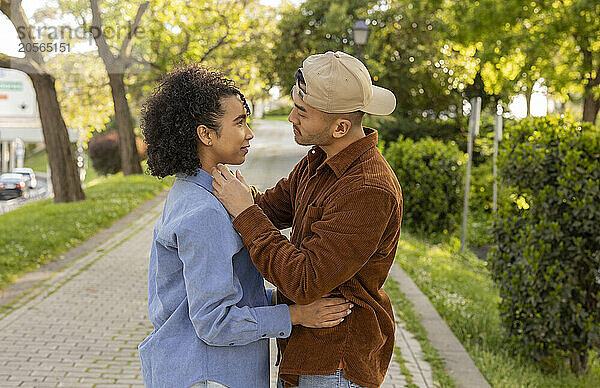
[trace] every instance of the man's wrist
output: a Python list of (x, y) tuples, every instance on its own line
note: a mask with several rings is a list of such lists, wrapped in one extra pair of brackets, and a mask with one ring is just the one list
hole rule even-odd
[(292, 325), (296, 325), (301, 324), (301, 319), (300, 314), (301, 316), (300, 310), (298, 305), (290, 305), (288, 306), (290, 313), (291, 323)]

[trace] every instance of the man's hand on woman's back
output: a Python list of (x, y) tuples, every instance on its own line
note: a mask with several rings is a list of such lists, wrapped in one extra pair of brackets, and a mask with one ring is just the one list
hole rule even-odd
[(300, 325), (311, 328), (326, 328), (335, 326), (339, 324), (351, 313), (352, 303), (342, 298), (329, 298), (325, 296), (308, 305), (301, 305), (297, 304), (289, 306), (291, 317), (292, 325)]

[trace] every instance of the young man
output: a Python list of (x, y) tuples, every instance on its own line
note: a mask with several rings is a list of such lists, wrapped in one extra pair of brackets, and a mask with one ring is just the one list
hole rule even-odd
[[(351, 315), (340, 325), (326, 329), (293, 328), (291, 337), (278, 341), (281, 356), (280, 367), (280, 386), (331, 387), (343, 380), (348, 386), (379, 387), (387, 371), (394, 345), (394, 319), (390, 301), (382, 287), (393, 262), (399, 237), (402, 212), (401, 188), (394, 173), (377, 148), (377, 131), (362, 127), (363, 114), (388, 115), (395, 109), (395, 98), (391, 91), (372, 85), (369, 70), (357, 59), (340, 51), (309, 56), (296, 74), (297, 83), (292, 90), (294, 107), (288, 118), (293, 125), (295, 139), (298, 144), (314, 146), (289, 175), (263, 194), (253, 193), (238, 170), (235, 177), (223, 164), (212, 169), (214, 193), (234, 218), (233, 224), (248, 248), (253, 262), (265, 278), (277, 286), (280, 303), (309, 303), (327, 294), (345, 297), (355, 305)], [(292, 226), (291, 242), (287, 240), (278, 230)]]

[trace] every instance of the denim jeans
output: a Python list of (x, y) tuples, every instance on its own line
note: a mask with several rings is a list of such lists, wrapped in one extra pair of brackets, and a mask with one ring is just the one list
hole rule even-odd
[[(346, 379), (342, 374), (342, 370), (340, 369), (334, 373), (329, 375), (303, 375), (299, 376), (299, 383), (298, 388), (364, 388)], [(283, 388), (283, 382), (278, 378), (277, 388)]]
[(227, 388), (227, 387), (219, 383), (207, 380), (195, 384), (190, 387), (191, 388)]

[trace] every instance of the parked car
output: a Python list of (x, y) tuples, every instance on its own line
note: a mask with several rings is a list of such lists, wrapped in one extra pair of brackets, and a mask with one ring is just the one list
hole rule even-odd
[(19, 174), (23, 175), (26, 179), (26, 182), (29, 188), (33, 189), (37, 187), (37, 182), (36, 177), (34, 171), (30, 168), (14, 168), (12, 172), (12, 173)]
[(9, 199), (22, 197), (27, 198), (29, 195), (29, 187), (27, 186), (26, 179), (23, 175), (19, 174), (7, 173), (0, 176), (0, 199)]

